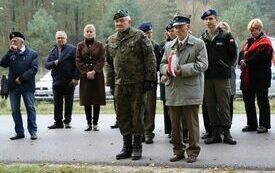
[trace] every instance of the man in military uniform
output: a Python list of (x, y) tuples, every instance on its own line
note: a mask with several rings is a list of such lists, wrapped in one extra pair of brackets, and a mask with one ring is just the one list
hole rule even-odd
[[(144, 93), (152, 88), (152, 84), (156, 77), (155, 75), (156, 71), (156, 62), (152, 45), (149, 39), (145, 36), (143, 32), (132, 27), (131, 26), (131, 19), (127, 10), (120, 10), (113, 16), (116, 32), (107, 39), (106, 48), (106, 77), (107, 79), (106, 84), (114, 89), (114, 96), (117, 118), (120, 131), (123, 136), (123, 147), (120, 153), (116, 155), (116, 159), (123, 159), (132, 157), (132, 160), (137, 160), (141, 159), (142, 153), (142, 143), (141, 143), (143, 132), (143, 120), (144, 98)], [(134, 137), (133, 144), (132, 143), (132, 136)]]
[(222, 142), (220, 134), (221, 130), (224, 132), (224, 137), (223, 142), (225, 143), (234, 145), (236, 142), (232, 137), (230, 133), (231, 122), (229, 102), (230, 98), (230, 86), (231, 68), (236, 58), (236, 49), (237, 49), (234, 38), (229, 32), (225, 31), (218, 27), (218, 23), (219, 23), (216, 10), (210, 9), (205, 11), (201, 17), (202, 21), (203, 20), (207, 30), (201, 36), (206, 45), (209, 63), (209, 66), (205, 73), (205, 85), (204, 96), (210, 120), (210, 124), (212, 129), (212, 136), (206, 139), (204, 143), (209, 144)]
[[(155, 115), (156, 109), (157, 89), (157, 81), (156, 79), (153, 84), (153, 89), (147, 92), (145, 96), (145, 102), (144, 121), (144, 127), (145, 133), (144, 131), (145, 143), (147, 144), (151, 144), (153, 143), (153, 139), (155, 135), (153, 132), (155, 128)], [(150, 40), (153, 46), (154, 53), (156, 57), (156, 59), (157, 65), (156, 63), (157, 70), (158, 72), (160, 63), (162, 57), (161, 55), (161, 51), (159, 46), (158, 43), (153, 40), (152, 41), (153, 27), (151, 22), (143, 22), (138, 26), (138, 30), (139, 29), (145, 33), (145, 34)], [(155, 73), (157, 80), (157, 72), (156, 75)]]

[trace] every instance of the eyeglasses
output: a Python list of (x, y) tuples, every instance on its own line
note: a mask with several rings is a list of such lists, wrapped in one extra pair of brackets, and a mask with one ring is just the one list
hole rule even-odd
[(56, 37), (56, 39), (65, 39), (65, 37)]

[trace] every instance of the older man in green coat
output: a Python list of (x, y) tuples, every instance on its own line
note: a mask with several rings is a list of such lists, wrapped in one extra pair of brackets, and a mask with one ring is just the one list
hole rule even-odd
[[(208, 62), (206, 50), (204, 43), (190, 34), (190, 18), (181, 15), (174, 17), (174, 24), (177, 34), (177, 38), (165, 45), (165, 52), (160, 67), (161, 72), (163, 75), (161, 81), (166, 83), (166, 104), (169, 108), (172, 125), (172, 140), (174, 155), (176, 155), (169, 160), (172, 162), (181, 160), (185, 158), (184, 154), (186, 149), (188, 158), (185, 160), (190, 163), (195, 162), (200, 152), (199, 139), (199, 122), (198, 118), (199, 106), (203, 102), (204, 76), (204, 72), (208, 66)], [(187, 149), (182, 142), (182, 136), (181, 134), (182, 130), (181, 123), (183, 116), (186, 120), (186, 123), (189, 134), (189, 145)]]

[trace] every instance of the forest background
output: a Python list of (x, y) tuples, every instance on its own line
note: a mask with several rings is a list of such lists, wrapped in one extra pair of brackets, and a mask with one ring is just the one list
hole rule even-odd
[[(203, 21), (199, 18), (205, 9), (209, 8), (213, 8), (218, 11), (220, 20), (228, 22), (232, 29), (232, 33), (236, 39), (239, 45), (243, 44), (247, 37), (249, 37), (249, 33), (246, 28), (249, 21), (254, 18), (260, 18), (264, 24), (264, 32), (270, 36), (275, 36), (274, 23), (275, 25), (275, 12), (273, 8), (275, 5), (275, 0), (181, 0), (0, 0), (0, 54), (2, 58), (8, 48), (9, 39), (8, 36), (11, 31), (20, 31), (25, 34), (27, 43), (26, 44), (38, 52), (40, 59), (40, 67), (39, 74), (45, 73), (44, 63), (49, 51), (55, 42), (55, 32), (58, 30), (63, 30), (67, 32), (68, 36), (68, 42), (75, 45), (83, 39), (83, 27), (87, 24), (92, 23), (96, 26), (97, 32), (97, 39), (104, 43), (109, 35), (115, 32), (113, 18), (113, 14), (121, 8), (127, 8), (133, 21), (133, 26), (137, 26), (140, 22), (149, 21), (153, 23), (153, 39), (159, 43), (164, 40), (164, 33), (166, 23), (171, 20), (176, 12), (181, 11), (186, 14), (191, 14), (191, 28), (193, 35), (199, 37), (204, 30)], [(0, 68), (0, 74), (8, 73), (2, 68)]]

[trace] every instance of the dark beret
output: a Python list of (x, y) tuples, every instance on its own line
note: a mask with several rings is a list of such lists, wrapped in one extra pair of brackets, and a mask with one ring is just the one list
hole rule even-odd
[(172, 20), (168, 22), (165, 27), (166, 31), (167, 31), (173, 28), (173, 22), (174, 24), (173, 20)]
[(209, 9), (207, 10), (202, 14), (201, 19), (204, 20), (204, 18), (210, 16), (211, 15), (218, 16), (217, 12), (213, 9)]
[(115, 14), (113, 18), (115, 20), (119, 18), (129, 16), (128, 10), (124, 9), (119, 9), (121, 10), (118, 10)]
[(173, 26), (181, 25), (186, 24), (190, 24), (190, 18), (183, 16), (175, 16), (173, 20)]
[(138, 27), (138, 29), (142, 30), (144, 32), (148, 32), (146, 31), (152, 30), (152, 23), (150, 22), (145, 22), (141, 23)]
[(10, 40), (14, 38), (14, 37), (18, 37), (23, 39), (24, 41), (25, 39), (24, 35), (20, 32), (11, 32), (9, 36), (9, 38)]

